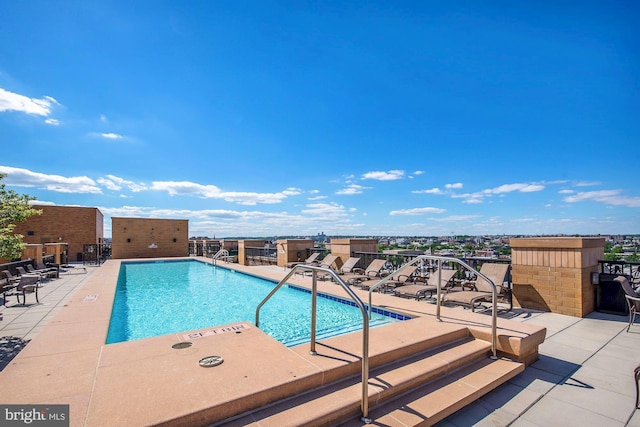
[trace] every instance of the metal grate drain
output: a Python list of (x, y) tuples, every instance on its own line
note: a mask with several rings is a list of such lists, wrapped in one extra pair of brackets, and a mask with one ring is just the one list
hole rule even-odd
[(200, 358), (199, 365), (202, 367), (212, 367), (217, 366), (223, 363), (223, 358), (220, 356), (208, 356), (201, 359)]

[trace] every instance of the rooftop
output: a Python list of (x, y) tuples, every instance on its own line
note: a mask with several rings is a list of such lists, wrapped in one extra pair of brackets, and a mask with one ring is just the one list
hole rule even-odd
[[(579, 318), (550, 313), (514, 309), (503, 313), (500, 317), (548, 328), (546, 338), (539, 350), (539, 359), (518, 375), (488, 394), (440, 422), (441, 426), (498, 425), (547, 426), (551, 425), (602, 426), (640, 426), (640, 410), (634, 410), (635, 392), (633, 369), (639, 364), (638, 349), (640, 345), (640, 325), (636, 324), (626, 333), (627, 317), (594, 312), (583, 318)], [(91, 294), (97, 296), (96, 284), (112, 272), (106, 264), (100, 267), (88, 266), (86, 275), (81, 269), (71, 269), (59, 279), (46, 282), (40, 292), (40, 304), (17, 306), (13, 298), (7, 307), (0, 307), (0, 386), (5, 390), (15, 390), (18, 394), (36, 375), (42, 375), (46, 367), (38, 372), (21, 369), (30, 363), (26, 360), (42, 356), (28, 352), (30, 339), (45, 341), (51, 340), (39, 333), (49, 324), (48, 334), (64, 314), (64, 307)], [(283, 268), (272, 266), (245, 267), (234, 264), (234, 268), (249, 270), (258, 275), (280, 279), (284, 276)], [(48, 403), (73, 403), (59, 390), (50, 390)], [(66, 380), (75, 375), (77, 366), (69, 366), (68, 372), (56, 373)], [(72, 409), (72, 425), (94, 425), (84, 419), (78, 420)], [(69, 353), (83, 351), (77, 348), (68, 348)], [(59, 357), (70, 357), (62, 351)], [(96, 337), (86, 337), (90, 342)], [(68, 338), (57, 336), (63, 341)]]

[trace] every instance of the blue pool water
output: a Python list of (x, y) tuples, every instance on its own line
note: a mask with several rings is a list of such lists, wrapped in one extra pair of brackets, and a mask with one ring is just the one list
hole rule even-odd
[[(215, 266), (194, 260), (122, 263), (119, 276), (107, 340), (107, 344), (133, 340), (239, 322), (255, 322), (255, 308), (275, 286), (274, 282), (261, 279), (219, 266)], [(260, 329), (288, 346), (308, 342), (310, 337), (311, 296), (308, 290), (293, 286), (284, 286), (262, 308), (260, 314)], [(324, 296), (317, 299), (317, 339), (363, 328), (361, 311), (349, 301), (330, 296)], [(371, 327), (408, 318), (398, 314), (375, 308), (370, 323)]]

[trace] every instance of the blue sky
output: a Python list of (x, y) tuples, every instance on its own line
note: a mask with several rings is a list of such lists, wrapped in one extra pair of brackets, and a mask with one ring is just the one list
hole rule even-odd
[(0, 138), (3, 147), (0, 168), (7, 188), (36, 197), (39, 203), (99, 207), (105, 216), (105, 236), (111, 236), (111, 216), (189, 219), (191, 235), (225, 237), (242, 236), (327, 235), (576, 234), (640, 233), (640, 44), (639, 7), (636, 2), (478, 1), (461, 2), (145, 1), (25, 1), (0, 2)]

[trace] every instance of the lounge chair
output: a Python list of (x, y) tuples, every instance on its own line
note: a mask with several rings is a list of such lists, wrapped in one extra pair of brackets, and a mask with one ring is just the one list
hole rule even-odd
[[(442, 298), (443, 303), (449, 303), (469, 307), (473, 312), (479, 303), (492, 300), (492, 288), (491, 284), (481, 277), (479, 275), (476, 281), (463, 284), (463, 287), (473, 285), (475, 290), (465, 290), (445, 293)], [(503, 263), (484, 263), (480, 269), (480, 273), (487, 277), (495, 284), (497, 291), (497, 296), (507, 298), (511, 310), (512, 304), (510, 290), (508, 286), (504, 286), (510, 266), (509, 264)]]
[(291, 262), (286, 264), (285, 267), (290, 268), (292, 268), (296, 266), (301, 264), (306, 265), (317, 265), (318, 263), (317, 259), (320, 255), (320, 252), (314, 252), (305, 260), (301, 262)]
[[(350, 257), (337, 271), (338, 275), (344, 275), (353, 273), (356, 268), (357, 263), (361, 260), (357, 257)], [(333, 276), (326, 273), (319, 275), (320, 280), (324, 280), (329, 279), (334, 280)]]
[(360, 261), (360, 257), (350, 257), (342, 266), (339, 270), (338, 273), (342, 275), (347, 274), (353, 273), (356, 268), (357, 263)]
[(41, 262), (40, 262), (35, 265), (36, 270), (41, 271), (45, 271), (50, 272), (51, 275), (52, 273), (52, 277), (54, 277), (58, 278), (59, 276), (59, 268), (56, 264), (56, 266), (48, 266)]
[[(39, 303), (38, 294), (38, 290), (40, 279), (40, 277), (36, 275), (24, 275), (19, 278), (17, 285), (7, 288), (3, 288), (3, 300), (5, 307), (7, 302), (7, 297), (13, 295), (17, 296), (18, 304), (26, 305), (26, 295), (30, 293), (35, 293), (36, 302)], [(20, 304), (20, 296), (22, 296), (23, 300)]]
[(383, 277), (381, 272), (383, 267), (387, 261), (383, 259), (374, 259), (365, 270), (359, 269), (353, 269), (353, 273), (344, 275), (343, 280), (347, 283), (352, 284), (360, 284), (364, 281)]
[(38, 273), (35, 273), (27, 272), (24, 267), (20, 266), (19, 265), (16, 269), (19, 275), (19, 277), (26, 276), (36, 276), (41, 278), (43, 277), (42, 274)]
[[(426, 284), (418, 284), (418, 283), (407, 285), (394, 289), (394, 295), (401, 297), (406, 297), (415, 298), (416, 300), (432, 298), (437, 292), (437, 285), (438, 271), (431, 272)], [(441, 291), (447, 292), (455, 286), (454, 277), (457, 272), (455, 269), (440, 269), (441, 285)]]
[(57, 277), (57, 269), (52, 269), (48, 268), (42, 269), (35, 269), (31, 264), (27, 264), (26, 267), (27, 273), (34, 274), (39, 274), (43, 279), (47, 279), (53, 277)]
[(8, 280), (9, 284), (15, 284), (20, 280), (19, 276), (17, 276), (11, 273), (11, 271), (7, 269), (8, 270), (3, 270), (3, 272), (7, 280)]
[(409, 282), (413, 279), (415, 273), (419, 266), (412, 265), (407, 267), (402, 268), (395, 273), (392, 273), (390, 278), (383, 283), (381, 291), (386, 293), (391, 290), (395, 290), (396, 288), (403, 287)]
[[(338, 256), (332, 255), (328, 255), (319, 263), (318, 267), (337, 270), (342, 266), (341, 260)], [(305, 275), (313, 272), (310, 270), (306, 270), (302, 269), (298, 271)], [(334, 266), (335, 263), (335, 268)]]
[(628, 279), (624, 276), (618, 276), (613, 280), (619, 282), (625, 294), (625, 298), (628, 306), (629, 316), (629, 323), (627, 329), (627, 333), (635, 320), (636, 314), (640, 313), (640, 294), (634, 291)]

